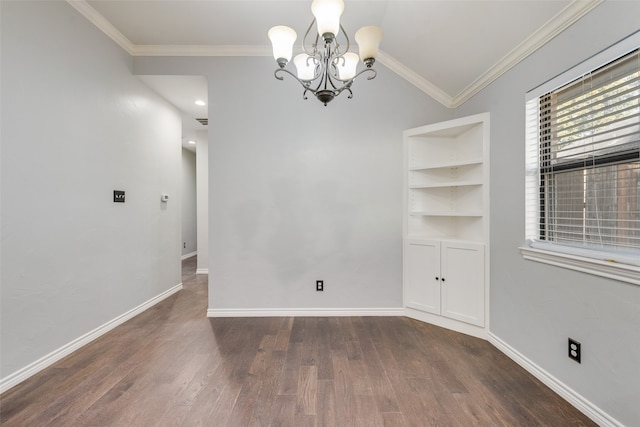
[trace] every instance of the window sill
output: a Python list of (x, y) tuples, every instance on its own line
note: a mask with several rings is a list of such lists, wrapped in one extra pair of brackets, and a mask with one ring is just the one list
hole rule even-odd
[(607, 261), (575, 255), (567, 254), (559, 252), (527, 247), (521, 247), (519, 248), (524, 259), (543, 263), (607, 278), (624, 282), (640, 286), (640, 267), (631, 265), (618, 263), (613, 261)]

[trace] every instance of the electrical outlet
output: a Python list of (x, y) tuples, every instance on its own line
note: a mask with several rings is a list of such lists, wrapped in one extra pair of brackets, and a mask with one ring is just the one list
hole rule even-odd
[(578, 342), (571, 338), (568, 338), (568, 357), (573, 360), (579, 363), (581, 363), (581, 343)]
[(316, 283), (316, 291), (323, 291), (323, 280), (317, 280)]

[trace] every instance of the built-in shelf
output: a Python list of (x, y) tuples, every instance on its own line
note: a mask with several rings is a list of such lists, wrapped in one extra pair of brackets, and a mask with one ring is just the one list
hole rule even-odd
[(456, 212), (452, 211), (444, 212), (439, 212), (417, 211), (413, 211), (408, 214), (412, 216), (424, 216), (447, 217), (483, 217), (483, 212)]
[(463, 166), (483, 164), (482, 158), (476, 158), (475, 159), (452, 161), (453, 162), (432, 163), (415, 166), (411, 166), (407, 169), (410, 171), (416, 171), (436, 169), (449, 168), (455, 168)]
[[(488, 133), (488, 114), (473, 116), (407, 130), (404, 133), (405, 167), (405, 206), (404, 235), (413, 235), (435, 234), (443, 236), (458, 236), (460, 232), (460, 223), (454, 218), (469, 217), (479, 218), (482, 220), (463, 225), (465, 231), (474, 236), (488, 236)], [(451, 217), (452, 221), (435, 220), (439, 217)], [(417, 221), (415, 217), (425, 217)], [(435, 218), (431, 222), (428, 218)]]
[(477, 336), (485, 336), (488, 327), (489, 241), (489, 113), (406, 130), (404, 135), (403, 295), (406, 315)]
[(413, 185), (409, 185), (409, 189), (419, 189), (436, 188), (451, 187), (474, 186), (480, 186), (484, 184), (482, 182), (472, 181), (453, 181), (449, 182), (441, 182), (426, 184)]

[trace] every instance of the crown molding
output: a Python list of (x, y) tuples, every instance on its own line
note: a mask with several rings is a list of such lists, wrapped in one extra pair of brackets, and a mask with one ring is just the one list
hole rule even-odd
[[(391, 56), (380, 51), (378, 61), (435, 100), (448, 108), (457, 108), (467, 101), (506, 72), (544, 45), (604, 1), (605, 0), (574, 0), (524, 41), (455, 96), (450, 95)], [(84, 0), (67, 0), (67, 2), (132, 56), (201, 56), (205, 57), (236, 56), (271, 56), (271, 49), (267, 46), (223, 45), (135, 45)]]
[(132, 56), (135, 50), (135, 45), (98, 12), (84, 0), (67, 0), (68, 3), (87, 19), (107, 35), (128, 53)]
[(452, 97), (434, 84), (421, 76), (411, 69), (407, 67), (394, 58), (380, 50), (376, 61), (381, 63), (388, 68), (418, 88), (431, 97), (445, 106), (449, 107), (452, 101)]
[(546, 23), (538, 30), (526, 39), (480, 76), (453, 98), (449, 106), (451, 108), (455, 108), (463, 104), (472, 97), (513, 67), (540, 48), (577, 21), (604, 1), (605, 0), (574, 0)]

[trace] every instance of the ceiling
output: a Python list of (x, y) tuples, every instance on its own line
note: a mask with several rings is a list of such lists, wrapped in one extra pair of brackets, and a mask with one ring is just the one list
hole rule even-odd
[[(603, 0), (359, 0), (346, 0), (341, 22), (350, 36), (363, 25), (378, 25), (384, 30), (378, 61), (447, 107), (456, 108), (505, 72), (597, 6)], [(181, 56), (271, 56), (267, 31), (273, 25), (288, 25), (298, 33), (297, 46), (313, 17), (310, 11), (311, 0), (66, 0), (132, 55), (137, 56), (162, 55)], [(175, 90), (187, 81), (168, 78), (147, 80), (158, 92), (182, 109), (178, 103), (184, 103), (187, 95)]]

